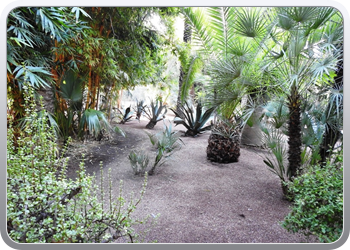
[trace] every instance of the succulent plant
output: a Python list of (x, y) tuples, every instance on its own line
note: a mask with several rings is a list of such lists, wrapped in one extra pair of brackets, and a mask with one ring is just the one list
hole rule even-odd
[(176, 125), (181, 124), (185, 126), (187, 130), (185, 133), (185, 136), (192, 136), (194, 137), (203, 132), (203, 131), (210, 130), (212, 124), (205, 126), (215, 108), (216, 107), (212, 107), (204, 111), (201, 102), (198, 102), (196, 108), (194, 108), (193, 104), (191, 107), (186, 101), (184, 105), (180, 104), (178, 111), (171, 109), (174, 112), (175, 116), (174, 122)]

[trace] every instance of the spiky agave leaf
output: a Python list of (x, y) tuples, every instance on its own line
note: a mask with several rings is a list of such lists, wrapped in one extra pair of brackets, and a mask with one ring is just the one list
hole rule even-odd
[[(185, 126), (187, 130), (185, 134), (186, 135), (195, 136), (206, 130), (210, 130), (211, 126), (212, 125), (204, 126), (209, 119), (212, 113), (215, 109), (215, 107), (212, 107), (208, 109), (203, 113), (203, 107), (200, 101), (197, 104), (196, 111), (194, 111), (194, 107), (189, 105), (187, 101), (186, 101), (184, 105), (180, 104), (179, 108), (181, 113), (183, 114), (183, 116), (178, 112), (173, 109), (171, 109), (174, 113), (176, 117), (175, 116), (174, 123), (177, 125), (181, 124)], [(184, 116), (184, 119), (180, 118)]]
[(157, 100), (155, 104), (153, 100), (151, 102), (151, 108), (147, 107), (147, 110), (145, 107), (144, 112), (145, 114), (150, 121), (146, 126), (146, 128), (151, 129), (155, 128), (154, 127), (157, 123), (158, 122), (164, 119), (167, 112), (167, 110), (166, 105), (163, 105), (160, 100)]

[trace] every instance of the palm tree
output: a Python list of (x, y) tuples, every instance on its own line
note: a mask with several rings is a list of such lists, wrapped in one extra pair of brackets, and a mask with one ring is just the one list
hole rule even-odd
[[(287, 95), (290, 117), (288, 128), (289, 147), (288, 152), (290, 177), (295, 176), (301, 163), (302, 130), (300, 121), (301, 117), (300, 109), (303, 102), (303, 97), (318, 86), (325, 86), (325, 82), (333, 79), (332, 74), (336, 69), (337, 62), (341, 61), (338, 54), (342, 49), (339, 45), (342, 41), (342, 21), (340, 13), (330, 7), (279, 7), (275, 8), (208, 8), (207, 11), (210, 22), (209, 28), (201, 27), (197, 19), (192, 17), (193, 37), (205, 46), (205, 51), (212, 61), (215, 61), (210, 72), (215, 84), (212, 89), (213, 96), (216, 103), (220, 105), (221, 110), (229, 111), (228, 114), (237, 109), (239, 101), (246, 93), (254, 101), (252, 106), (256, 107), (257, 96), (262, 98), (262, 102), (267, 100), (261, 93), (265, 92), (272, 96), (276, 94), (280, 96)], [(333, 95), (333, 103), (328, 106), (337, 107), (339, 119), (341, 114), (342, 99), (341, 85), (338, 85), (337, 95)], [(246, 116), (247, 119), (253, 113), (251, 109)], [(331, 132), (328, 128), (329, 134), (324, 134), (325, 137), (330, 137)], [(324, 145), (330, 144), (324, 140)], [(337, 73), (341, 76), (341, 70)]]

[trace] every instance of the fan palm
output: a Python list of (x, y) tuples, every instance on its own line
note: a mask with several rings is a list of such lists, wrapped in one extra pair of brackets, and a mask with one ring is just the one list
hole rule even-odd
[[(340, 66), (336, 63), (341, 61), (340, 55), (343, 29), (341, 14), (337, 10), (331, 7), (287, 7), (265, 8), (225, 8), (208, 8), (205, 13), (210, 13), (206, 16), (210, 24), (207, 28), (199, 26), (199, 20), (193, 19), (193, 38), (201, 41), (205, 48), (206, 55), (219, 66), (209, 72), (215, 84), (212, 88), (213, 100), (220, 100), (221, 107), (229, 110), (228, 114), (235, 110), (244, 94), (249, 94), (255, 102), (262, 92), (282, 96), (287, 95), (290, 117), (288, 129), (289, 147), (289, 170), (294, 176), (300, 167), (302, 137), (300, 122), (301, 117), (300, 108), (304, 95), (310, 94), (309, 90), (317, 86), (326, 86), (328, 81), (333, 81), (332, 75)], [(334, 98), (329, 99), (337, 112), (341, 116), (341, 92), (333, 88)], [(239, 65), (234, 68), (230, 65)], [(340, 76), (341, 71), (337, 71)], [(328, 137), (327, 133), (323, 136)], [(324, 140), (325, 144), (329, 143)]]

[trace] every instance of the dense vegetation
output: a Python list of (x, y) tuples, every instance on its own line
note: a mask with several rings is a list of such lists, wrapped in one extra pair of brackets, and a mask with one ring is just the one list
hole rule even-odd
[[(107, 133), (124, 133), (112, 120), (120, 116), (119, 123), (125, 123), (133, 119), (133, 109), (138, 120), (142, 115), (149, 119), (147, 129), (152, 129), (171, 110), (176, 117), (173, 123), (185, 125), (186, 135), (197, 136), (205, 130), (212, 130), (207, 149), (207, 159), (219, 162), (235, 162), (239, 160), (241, 142), (267, 147), (268, 153), (263, 161), (267, 167), (280, 178), (283, 192), (293, 203), (292, 211), (282, 225), (290, 231), (316, 235), (323, 241), (334, 241), (340, 236), (342, 228), (342, 172), (343, 124), (343, 20), (340, 12), (331, 7), (265, 7), (253, 8), (235, 7), (183, 8), (137, 7), (83, 7), (22, 7), (11, 10), (7, 22), (7, 122), (8, 128), (7, 149), (8, 233), (17, 242), (108, 242), (125, 235), (134, 240), (130, 215), (138, 201), (123, 210), (124, 198), (119, 197), (119, 204), (110, 204), (109, 213), (104, 206), (105, 193), (101, 189), (99, 195), (88, 188), (94, 179), (85, 175), (83, 162), (78, 180), (73, 181), (66, 180), (64, 150), (70, 140), (93, 139), (100, 140)], [(153, 173), (180, 144), (179, 137), (166, 125), (161, 134), (149, 134), (150, 141), (157, 148), (153, 165), (148, 170), (149, 160), (144, 152), (131, 152), (129, 158), (135, 174)], [(132, 91), (136, 86), (147, 85), (169, 88), (174, 81), (166, 62), (172, 57), (179, 61), (179, 77), (177, 81), (177, 103), (170, 107), (162, 96), (152, 96), (150, 105), (146, 100), (137, 100), (136, 106), (121, 110), (122, 90)], [(181, 41), (175, 38), (174, 25), (177, 16), (183, 19), (184, 31)], [(152, 23), (158, 17), (163, 27), (157, 29)], [(327, 185), (320, 184), (328, 179)]]

